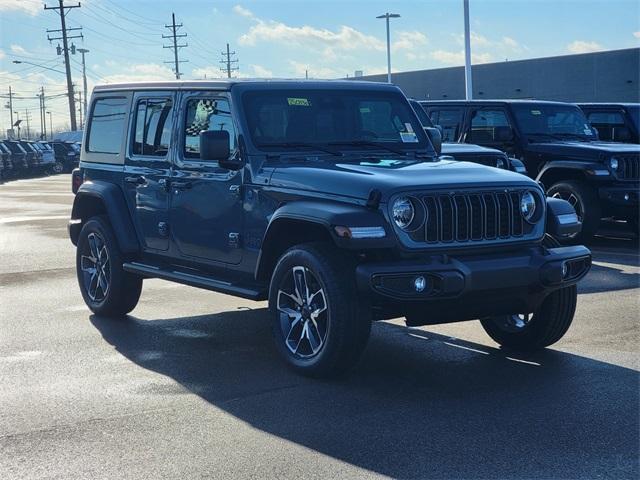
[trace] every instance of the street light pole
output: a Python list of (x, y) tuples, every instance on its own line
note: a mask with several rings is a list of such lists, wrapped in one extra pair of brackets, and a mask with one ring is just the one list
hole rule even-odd
[(391, 84), (391, 56), (390, 47), (391, 49), (390, 42), (390, 18), (399, 18), (401, 15), (397, 14), (387, 12), (387, 13), (378, 16), (375, 18), (380, 19), (384, 18), (386, 21), (386, 32), (387, 54), (387, 82)]
[(85, 54), (90, 52), (89, 50), (84, 48), (80, 48), (76, 50), (82, 54), (83, 83), (84, 97), (83, 106), (84, 116), (86, 120), (87, 108), (87, 82), (86, 71)]
[(465, 92), (467, 100), (472, 100), (473, 96), (472, 80), (471, 59), (470, 33), (469, 18), (469, 0), (463, 0), (464, 6), (464, 10), (465, 50)]
[(26, 61), (15, 60), (14, 59), (12, 63), (17, 64), (26, 64), (30, 65), (49, 70), (56, 72), (56, 73), (65, 74), (65, 72), (43, 65)]
[(50, 135), (50, 139), (53, 140), (53, 135), (52, 118), (52, 112), (50, 111), (45, 112), (49, 115), (49, 119), (50, 129), (49, 128)]

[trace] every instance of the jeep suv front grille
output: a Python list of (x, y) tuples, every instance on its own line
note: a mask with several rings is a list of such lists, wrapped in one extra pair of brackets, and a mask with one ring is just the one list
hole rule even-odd
[(629, 155), (616, 155), (615, 158), (617, 158), (619, 162), (617, 173), (618, 178), (622, 180), (629, 180), (636, 181), (640, 180), (640, 155), (634, 154)]
[(524, 221), (519, 209), (522, 191), (475, 191), (473, 192), (435, 193), (417, 197), (422, 203), (426, 212), (426, 220), (421, 228), (417, 229), (410, 234), (411, 239), (416, 242), (424, 242), (429, 245), (436, 244), (481, 242), (486, 241), (500, 241), (521, 239), (534, 231), (534, 225)]

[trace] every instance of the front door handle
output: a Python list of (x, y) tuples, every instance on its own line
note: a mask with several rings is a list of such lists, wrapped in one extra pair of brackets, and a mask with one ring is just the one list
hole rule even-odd
[(141, 186), (146, 184), (147, 182), (146, 178), (143, 176), (128, 176), (124, 178), (125, 182)]
[(186, 190), (191, 188), (192, 184), (191, 182), (187, 181), (171, 181), (171, 188), (175, 189), (176, 190)]

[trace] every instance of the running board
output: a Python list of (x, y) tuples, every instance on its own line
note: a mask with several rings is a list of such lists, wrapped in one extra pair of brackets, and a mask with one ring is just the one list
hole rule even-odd
[(123, 264), (123, 269), (128, 272), (133, 273), (147, 277), (163, 279), (191, 286), (205, 289), (257, 301), (266, 299), (266, 293), (263, 291), (232, 284), (228, 282), (214, 279), (209, 277), (171, 270), (167, 270), (154, 266), (133, 262), (128, 262)]

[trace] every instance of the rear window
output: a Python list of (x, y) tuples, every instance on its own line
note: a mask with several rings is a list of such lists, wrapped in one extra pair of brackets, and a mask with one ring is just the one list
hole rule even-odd
[(462, 109), (458, 108), (453, 109), (434, 109), (429, 112), (433, 123), (442, 127), (442, 140), (445, 142), (457, 142), (460, 132), (462, 117)]
[(95, 100), (89, 126), (88, 151), (96, 153), (119, 154), (122, 143), (127, 106), (127, 99), (124, 97), (110, 97)]

